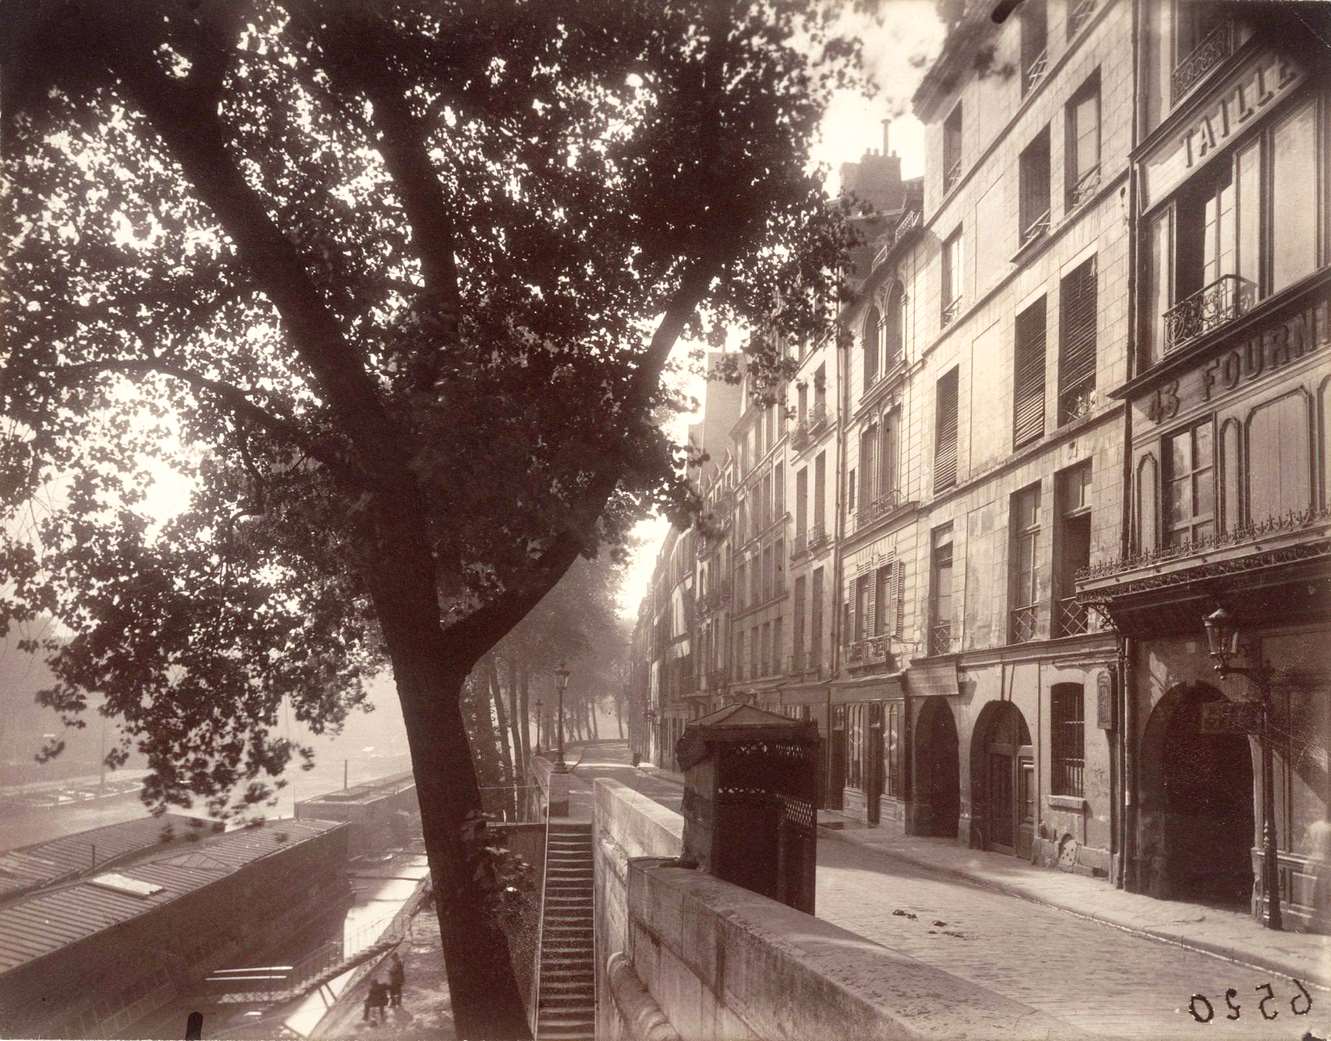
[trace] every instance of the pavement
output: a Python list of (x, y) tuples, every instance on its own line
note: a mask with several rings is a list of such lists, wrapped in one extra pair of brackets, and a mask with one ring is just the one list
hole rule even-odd
[[(947, 840), (907, 837), (824, 812), (819, 836), (816, 902), (818, 917), (1061, 1019), (1094, 1036), (1148, 1039), (1215, 1036), (1289, 1039), (1331, 1036), (1331, 937), (1267, 931), (1244, 913), (1124, 892), (1101, 880), (1039, 867), (1008, 856), (963, 848)], [(576, 774), (612, 775), (676, 811), (680, 805), (683, 778), (658, 769), (611, 767), (619, 752), (605, 743)]]

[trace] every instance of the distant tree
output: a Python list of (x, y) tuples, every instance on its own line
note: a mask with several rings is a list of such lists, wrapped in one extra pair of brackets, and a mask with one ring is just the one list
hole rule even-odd
[[(619, 543), (647, 507), (688, 508), (679, 462), (655, 421), (677, 401), (661, 384), (669, 352), (682, 333), (780, 315), (784, 333), (809, 333), (824, 321), (820, 288), (844, 257), (845, 233), (806, 157), (830, 90), (846, 83), (855, 48), (828, 35), (834, 12), (794, 0), (114, 0), (0, 0), (5, 210), (0, 454), (0, 626), (51, 613), (72, 638), (46, 650), (57, 681), (46, 700), (71, 717), (100, 689), (153, 769), (147, 795), (159, 807), (204, 795), (218, 807), (238, 784), (256, 804), (299, 749), (274, 734), (283, 698), (316, 732), (339, 725), (384, 657), (391, 664), (409, 737), (459, 1036), (502, 1038), (528, 1034), (502, 933), (490, 914), (478, 788), (460, 696), (471, 670), (582, 556)], [(188, 473), (194, 490), (181, 513), (158, 523), (144, 509), (155, 466)], [(57, 488), (36, 539), (17, 533), (16, 511)], [(754, 370), (778, 377), (786, 364), (774, 346), (754, 343)]]

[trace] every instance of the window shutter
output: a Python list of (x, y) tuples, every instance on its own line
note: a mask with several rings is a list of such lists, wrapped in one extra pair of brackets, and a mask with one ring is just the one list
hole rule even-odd
[(934, 487), (937, 492), (956, 483), (957, 475), (958, 412), (958, 379), (957, 370), (953, 369), (939, 380), (937, 386), (936, 442), (935, 449)]
[(1016, 318), (1014, 360), (1014, 447), (1020, 447), (1043, 434), (1044, 422), (1046, 326), (1045, 317), (1045, 302), (1043, 297)]
[(1079, 267), (1063, 280), (1061, 300), (1061, 329), (1059, 364), (1060, 397), (1074, 391), (1094, 386), (1096, 367), (1096, 340), (1097, 306), (1096, 263), (1093, 258)]
[(872, 575), (866, 573), (862, 580), (865, 584), (867, 589), (866, 602), (866, 617), (864, 622), (863, 631), (866, 638), (875, 634), (876, 594), (875, 583)]
[(905, 569), (905, 559), (897, 561), (896, 570), (896, 591), (897, 601), (895, 617), (895, 635), (898, 639), (902, 638), (904, 630)]

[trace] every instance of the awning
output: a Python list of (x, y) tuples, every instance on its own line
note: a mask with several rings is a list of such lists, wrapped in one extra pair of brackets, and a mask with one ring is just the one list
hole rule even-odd
[(913, 697), (944, 696), (956, 696), (959, 692), (955, 660), (935, 662), (912, 663), (905, 675), (907, 688)]

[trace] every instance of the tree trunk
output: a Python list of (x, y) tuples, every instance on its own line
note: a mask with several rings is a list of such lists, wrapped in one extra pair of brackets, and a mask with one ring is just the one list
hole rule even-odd
[(599, 742), (599, 722), (597, 718), (598, 714), (598, 707), (596, 702), (593, 698), (588, 704), (591, 723), (592, 739)]
[(513, 786), (515, 782), (514, 762), (508, 743), (503, 694), (495, 655), (487, 656), (488, 689), (490, 696), (484, 703), (487, 721), (492, 721), (492, 731), (503, 769), (502, 792), (495, 793), (499, 796), (494, 805), (496, 812), (502, 812), (506, 820), (514, 819), (515, 813)]
[(521, 671), (521, 686), (520, 690), (521, 704), (520, 722), (521, 728), (521, 744), (524, 750), (524, 762), (530, 765), (532, 747), (530, 728), (530, 705), (529, 692), (530, 670), (525, 664)]
[(616, 697), (614, 702), (618, 737), (619, 741), (624, 739), (623, 715), (623, 701), (621, 697)]
[(520, 727), (519, 666), (515, 659), (508, 658), (508, 692), (509, 698), (508, 715), (509, 741), (512, 751), (515, 767), (514, 785), (525, 785), (528, 772), (528, 763), (527, 748), (523, 742)]

